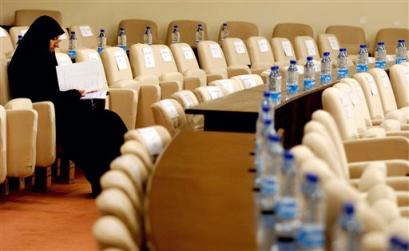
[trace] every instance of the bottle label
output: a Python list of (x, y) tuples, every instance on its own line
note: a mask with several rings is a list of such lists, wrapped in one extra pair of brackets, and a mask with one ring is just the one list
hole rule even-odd
[(331, 75), (327, 74), (321, 74), (320, 77), (320, 83), (323, 84), (329, 84), (332, 80), (332, 79)]
[(261, 180), (261, 194), (264, 196), (274, 196), (277, 192), (277, 181), (276, 177), (272, 176), (268, 176), (266, 177), (262, 177)]
[(321, 248), (323, 247), (325, 242), (324, 229), (323, 225), (319, 224), (303, 224), (305, 225), (301, 226), (297, 233), (297, 240), (298, 246), (299, 246), (303, 249), (312, 249)]
[(357, 64), (356, 69), (356, 70), (358, 73), (363, 72), (367, 72), (368, 70), (368, 66), (365, 64)]
[(103, 47), (98, 47), (97, 49), (98, 53), (102, 53), (104, 49)]
[(296, 83), (287, 83), (287, 94), (290, 95), (297, 94), (299, 90), (298, 84)]
[(406, 62), (406, 60), (402, 58), (396, 57), (396, 61), (395, 62), (396, 64), (400, 64)]
[(337, 73), (337, 79), (347, 78), (349, 73), (348, 70), (348, 68), (338, 68)]
[(304, 90), (309, 90), (313, 88), (315, 84), (315, 80), (309, 79), (304, 79)]
[(270, 92), (270, 97), (273, 103), (275, 104), (279, 104), (281, 101), (281, 92)]
[(296, 200), (293, 198), (284, 197), (278, 201), (276, 208), (276, 215), (278, 219), (285, 220), (289, 220), (294, 219), (297, 217), (298, 213), (298, 206)]
[(69, 49), (68, 54), (71, 59), (74, 59), (76, 56), (76, 50), (70, 50)]
[(378, 68), (385, 69), (386, 65), (386, 62), (384, 60), (380, 60), (375, 62), (375, 67)]

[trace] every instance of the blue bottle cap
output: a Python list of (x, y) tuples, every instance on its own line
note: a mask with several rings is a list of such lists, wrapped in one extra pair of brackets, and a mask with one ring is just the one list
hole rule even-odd
[(272, 123), (272, 119), (270, 118), (266, 118), (263, 122), (265, 126), (271, 125)]
[(264, 91), (263, 95), (265, 98), (269, 98), (271, 95), (269, 91)]
[(323, 56), (326, 57), (330, 56), (330, 52), (325, 52), (324, 51)]
[(390, 237), (389, 242), (390, 246), (393, 247), (400, 246), (401, 244), (400, 238), (398, 236), (394, 235)]
[(202, 24), (200, 23), (199, 22), (198, 27), (202, 27)]
[(348, 215), (353, 215), (355, 211), (354, 205), (350, 202), (345, 202), (343, 205), (343, 212)]
[(364, 44), (360, 44), (360, 48), (365, 48), (368, 47)]
[(105, 32), (105, 30), (106, 29), (102, 28), (100, 30), (101, 34), (103, 32)]
[(71, 31), (70, 34), (75, 35), (75, 31)]
[(262, 107), (262, 111), (265, 112), (269, 112), (270, 110), (270, 105), (266, 104), (263, 104)]
[(120, 27), (120, 31), (124, 31), (124, 27)]
[(378, 44), (376, 45), (383, 45), (383, 42), (381, 41), (376, 43)]
[(271, 70), (274, 71), (278, 71), (279, 70), (279, 66), (275, 65), (271, 67)]
[(173, 28), (178, 28), (178, 25), (173, 25)]
[(317, 183), (319, 181), (319, 177), (316, 174), (312, 173), (306, 173), (305, 176), (305, 180), (308, 182), (313, 183)]
[(284, 153), (284, 156), (285, 160), (293, 160), (294, 158), (294, 156), (292, 152), (288, 150), (287, 149)]
[(409, 250), (409, 242), (404, 240), (400, 240), (400, 244), (401, 250)]
[(227, 22), (225, 22), (224, 21), (223, 26), (227, 26)]
[(312, 61), (313, 59), (313, 57), (311, 56), (307, 56), (307, 61)]
[(397, 41), (400, 43), (404, 43), (405, 41), (406, 40), (401, 40), (401, 39)]
[(290, 60), (290, 64), (296, 65), (294, 64), (296, 64), (296, 60)]
[(281, 139), (279, 135), (271, 133), (268, 135), (268, 140), (275, 142), (280, 142)]

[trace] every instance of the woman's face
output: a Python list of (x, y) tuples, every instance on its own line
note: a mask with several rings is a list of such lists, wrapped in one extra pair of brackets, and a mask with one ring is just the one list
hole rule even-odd
[(50, 40), (49, 48), (51, 52), (55, 52), (55, 49), (59, 47), (59, 43), (60, 41), (58, 37), (55, 37)]

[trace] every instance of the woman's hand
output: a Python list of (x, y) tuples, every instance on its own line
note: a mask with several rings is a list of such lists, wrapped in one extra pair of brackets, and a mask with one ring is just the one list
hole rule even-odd
[(78, 90), (82, 98), (83, 97), (84, 97), (87, 92), (84, 90)]

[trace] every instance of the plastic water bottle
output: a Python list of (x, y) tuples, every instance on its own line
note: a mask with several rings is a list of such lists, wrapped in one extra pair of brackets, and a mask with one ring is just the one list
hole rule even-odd
[(255, 159), (255, 171), (254, 190), (258, 191), (260, 188), (260, 186), (262, 170), (264, 163), (263, 152), (266, 151), (267, 145), (267, 140), (268, 134), (269, 132), (274, 130), (273, 121), (274, 120), (270, 117), (266, 116), (267, 117), (261, 118), (262, 122), (260, 127), (256, 133), (256, 138)]
[(98, 49), (97, 47), (98, 53), (103, 53), (101, 52), (105, 49), (107, 42), (107, 40), (106, 36), (105, 31), (104, 29), (100, 29), (100, 32), (98, 38)]
[(151, 28), (152, 27), (148, 26), (145, 28), (144, 35), (144, 44), (151, 45), (152, 45), (152, 33)]
[(196, 45), (199, 44), (200, 41), (203, 41), (204, 37), (204, 32), (202, 24), (199, 23), (197, 26), (197, 27), (195, 35), (196, 41)]
[(177, 43), (181, 42), (180, 41), (180, 34), (178, 25), (174, 25), (172, 31), (172, 35), (171, 40), (172, 44)]
[(127, 39), (125, 31), (126, 30), (122, 27), (121, 26), (119, 31), (118, 38), (118, 46), (124, 50), (126, 51), (128, 50), (127, 45)]
[(356, 215), (355, 206), (351, 203), (348, 202), (343, 204), (342, 212), (335, 232), (333, 245), (332, 246), (332, 251), (354, 251), (361, 250), (361, 226)]
[(223, 40), (229, 36), (228, 26), (227, 22), (224, 22), (222, 28), (220, 32), (220, 44), (222, 44)]
[(368, 54), (367, 47), (365, 44), (361, 44), (360, 47), (359, 53), (357, 61), (356, 70), (358, 73), (361, 72), (367, 72), (368, 70)]
[(346, 48), (341, 48), (340, 47), (339, 52), (337, 59), (337, 79), (347, 78), (349, 73), (348, 70), (348, 59), (347, 52)]
[(74, 31), (72, 31), (70, 32), (69, 43), (69, 47), (68, 54), (71, 59), (72, 59), (76, 58), (77, 52), (77, 40), (76, 35)]
[(323, 251), (325, 247), (325, 198), (323, 193), (320, 187), (319, 181), (319, 177), (312, 173), (306, 173), (304, 181), (302, 187), (303, 203), (304, 207), (302, 213), (301, 220), (302, 224), (297, 234), (297, 240), (298, 246), (300, 251)]
[(380, 41), (382, 42), (378, 42), (375, 51), (375, 67), (378, 68), (385, 69), (386, 65), (386, 50), (384, 44), (384, 42)]
[(299, 78), (298, 71), (298, 70), (295, 59), (290, 61), (290, 66), (288, 67), (286, 83), (287, 99), (288, 99), (294, 96), (299, 92), (298, 81), (298, 76)]
[(323, 55), (321, 62), (320, 82), (321, 85), (325, 85), (331, 83), (332, 79), (332, 70), (331, 65), (330, 52), (324, 52)]
[(284, 161), (279, 176), (279, 198), (275, 209), (275, 213), (277, 221), (275, 227), (275, 229), (278, 251), (296, 251), (296, 234), (300, 226), (299, 215), (299, 206), (296, 192), (299, 191), (297, 180), (297, 168), (294, 159), (294, 155), (287, 150), (284, 155)]
[(270, 91), (270, 95), (273, 105), (275, 106), (281, 103), (281, 82), (282, 78), (280, 72), (279, 73), (279, 68), (276, 64), (275, 66), (272, 66), (270, 72), (268, 82), (268, 90)]
[(312, 89), (315, 85), (315, 64), (312, 56), (308, 56), (307, 59), (306, 63), (304, 66), (304, 81), (303, 79), (304, 86), (304, 90), (308, 90)]
[(395, 59), (396, 64), (399, 64), (407, 61), (407, 50), (405, 40), (398, 40), (397, 46), (396, 49), (396, 61)]

